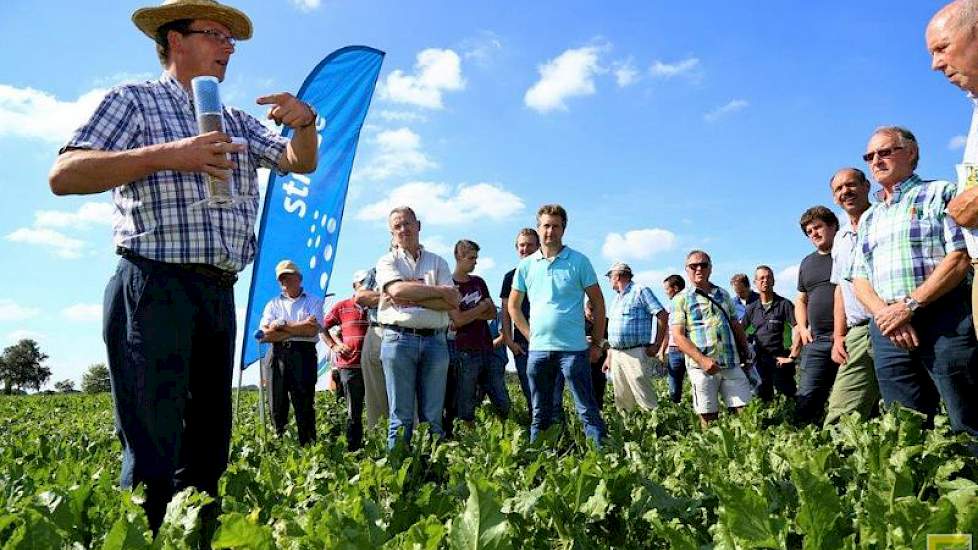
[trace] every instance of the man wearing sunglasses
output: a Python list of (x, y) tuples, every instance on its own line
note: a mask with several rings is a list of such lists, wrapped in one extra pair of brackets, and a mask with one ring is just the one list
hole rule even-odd
[(730, 294), (710, 281), (712, 266), (710, 257), (705, 251), (695, 250), (687, 254), (686, 263), (687, 276), (692, 285), (674, 296), (672, 313), (669, 318), (673, 343), (686, 357), (687, 373), (692, 384), (694, 410), (699, 415), (701, 424), (705, 428), (718, 417), (721, 398), (729, 411), (737, 414), (751, 399), (751, 388), (741, 363), (746, 359), (747, 341), (743, 328), (736, 318), (736, 309)]
[[(951, 83), (965, 91), (975, 105), (968, 134), (962, 163), (959, 167), (959, 194), (948, 205), (948, 213), (963, 229), (973, 266), (978, 267), (978, 98), (978, 48), (974, 48), (978, 40), (978, 0), (957, 0), (946, 5), (934, 15), (926, 29), (926, 46), (932, 57), (932, 69), (943, 73)], [(978, 308), (978, 285), (972, 285), (972, 310)], [(974, 318), (976, 332), (978, 334), (978, 318)]]
[[(864, 156), (875, 180), (883, 187), (877, 194), (878, 201), (865, 212), (859, 222), (856, 259), (849, 278), (853, 281), (857, 296), (872, 316), (869, 327), (880, 391), (886, 405), (896, 402), (931, 416), (937, 414), (940, 398), (944, 399), (952, 429), (978, 436), (978, 357), (966, 280), (969, 264), (963, 232), (947, 214), (947, 206), (955, 193), (955, 185), (945, 181), (924, 181), (914, 172), (919, 159), (917, 140), (910, 131), (899, 127), (882, 127), (871, 136)], [(978, 444), (972, 443), (973, 451), (978, 452)]]
[[(217, 482), (227, 465), (231, 426), (231, 381), (236, 327), (233, 288), (237, 273), (254, 260), (255, 249), (254, 225), (258, 208), (258, 167), (288, 172), (312, 172), (317, 166), (316, 112), (288, 92), (259, 97), (256, 103), (270, 106), (268, 118), (293, 129), (292, 139), (285, 139), (242, 110), (223, 107), (224, 131), (199, 134), (190, 91), (193, 77), (210, 76), (223, 80), (237, 41), (252, 37), (252, 23), (245, 13), (212, 0), (168, 0), (160, 6), (138, 9), (132, 18), (138, 29), (154, 41), (163, 72), (158, 80), (116, 87), (108, 92), (91, 118), (76, 131), (62, 148), (49, 176), (54, 194), (88, 194), (111, 191), (115, 208), (114, 243), (122, 259), (104, 294), (104, 331), (117, 423), (123, 451), (121, 486), (145, 485), (145, 508), (151, 529), (158, 530), (172, 494), (190, 485), (217, 497)], [(206, 198), (206, 176), (227, 182), (236, 195), (247, 199), (231, 208), (192, 207)]]

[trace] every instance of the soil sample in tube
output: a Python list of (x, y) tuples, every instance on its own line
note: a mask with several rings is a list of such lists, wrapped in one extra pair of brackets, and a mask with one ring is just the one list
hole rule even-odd
[[(198, 76), (191, 80), (199, 134), (217, 131), (224, 132), (223, 110), (219, 95), (218, 78), (211, 76)], [(232, 203), (230, 179), (223, 181), (207, 174), (206, 178), (208, 195), (207, 202), (212, 206), (228, 206)]]

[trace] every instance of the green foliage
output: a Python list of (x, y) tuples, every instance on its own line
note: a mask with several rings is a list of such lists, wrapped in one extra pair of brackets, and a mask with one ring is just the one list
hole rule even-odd
[(97, 363), (90, 366), (83, 375), (81, 385), (82, 391), (86, 393), (108, 393), (111, 389), (109, 375), (110, 375), (108, 367), (102, 363)]
[(75, 382), (69, 379), (65, 379), (55, 383), (54, 386), (55, 390), (62, 393), (70, 393), (75, 392)]
[(3, 393), (10, 394), (13, 388), (23, 390), (38, 390), (51, 378), (51, 370), (42, 363), (49, 357), (41, 351), (36, 341), (29, 339), (22, 339), (17, 343), (4, 349), (3, 353), (0, 357), (0, 379), (3, 383), (4, 389)]
[[(318, 443), (299, 449), (293, 435), (261, 442), (256, 419), (257, 393), (242, 394), (241, 422), (234, 428), (229, 468), (219, 483), (219, 500), (189, 488), (171, 500), (161, 532), (153, 539), (141, 508), (142, 492), (117, 489), (119, 443), (114, 434), (110, 395), (84, 394), (0, 399), (0, 549), (41, 548), (165, 549), (196, 548), (208, 539), (213, 548), (464, 549), (719, 548), (891, 549), (924, 547), (927, 533), (978, 533), (978, 464), (963, 448), (964, 436), (952, 436), (942, 416), (933, 430), (923, 430), (921, 417), (900, 409), (869, 422), (847, 417), (830, 430), (796, 429), (785, 423), (789, 407), (752, 405), (739, 417), (726, 416), (703, 432), (687, 402), (677, 406), (664, 399), (658, 411), (621, 416), (606, 405), (610, 436), (603, 452), (592, 451), (574, 415), (543, 442), (530, 445), (526, 429), (516, 421), (500, 422), (488, 408), (479, 410), (475, 425), (458, 425), (455, 439), (436, 445), (422, 424), (412, 447), (387, 454), (383, 429), (370, 430), (362, 450), (348, 454), (343, 435), (345, 411), (331, 396), (317, 396)], [(513, 385), (514, 411), (522, 406), (519, 390)]]

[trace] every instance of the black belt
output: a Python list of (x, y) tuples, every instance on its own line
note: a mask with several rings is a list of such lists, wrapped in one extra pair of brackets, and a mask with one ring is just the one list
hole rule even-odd
[(868, 325), (870, 320), (866, 319), (862, 321), (861, 322), (849, 325), (848, 324), (848, 328), (853, 328)]
[(639, 348), (643, 348), (648, 346), (652, 344), (641, 344), (637, 345), (624, 347), (611, 347), (611, 349), (618, 351), (624, 351)]
[(273, 346), (287, 349), (291, 348), (298, 349), (308, 348), (309, 349), (315, 350), (316, 344), (315, 342), (307, 341), (283, 341), (279, 342), (275, 342)]
[(381, 323), (377, 322), (369, 322), (369, 327), (373, 328), (374, 327), (383, 327), (383, 325)]
[(443, 333), (445, 329), (425, 329), (404, 327), (397, 325), (383, 324), (382, 327), (403, 334), (411, 334), (419, 336), (433, 336), (440, 333)]
[(209, 281), (221, 286), (232, 287), (237, 280), (237, 274), (208, 264), (194, 263), (176, 263), (162, 262), (144, 257), (135, 253), (129, 249), (121, 246), (116, 246), (116, 253), (127, 260), (150, 262), (157, 265), (177, 269), (200, 276)]

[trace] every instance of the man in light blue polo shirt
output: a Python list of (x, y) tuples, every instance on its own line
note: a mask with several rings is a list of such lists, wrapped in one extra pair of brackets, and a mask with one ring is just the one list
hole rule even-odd
[[(531, 441), (554, 422), (552, 398), (558, 373), (562, 373), (569, 386), (588, 438), (599, 447), (607, 432), (591, 386), (590, 361), (597, 361), (607, 344), (604, 337), (605, 323), (605, 305), (595, 271), (586, 256), (562, 244), (562, 237), (568, 220), (564, 207), (554, 204), (542, 206), (537, 212), (538, 232), (541, 239), (541, 250), (521, 260), (517, 268), (507, 307), (514, 324), (529, 340), (527, 371), (533, 408)], [(583, 305), (585, 293), (591, 301), (595, 319), (589, 344), (586, 337)], [(532, 328), (523, 314), (521, 306), (524, 298), (529, 299), (533, 313)]]

